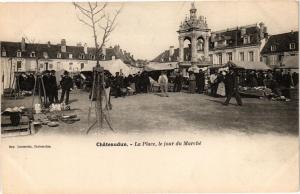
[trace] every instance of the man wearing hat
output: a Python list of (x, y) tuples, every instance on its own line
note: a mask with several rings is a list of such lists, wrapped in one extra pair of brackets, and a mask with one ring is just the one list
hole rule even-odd
[(225, 77), (226, 93), (226, 101), (222, 104), (224, 105), (228, 105), (231, 98), (233, 96), (235, 97), (237, 102), (239, 106), (242, 106), (242, 102), (238, 89), (238, 77), (236, 73), (234, 68), (230, 67), (229, 69), (229, 73), (228, 74), (227, 73)]
[(65, 104), (68, 104), (69, 102), (69, 93), (71, 89), (72, 87), (73, 89), (73, 81), (71, 77), (69, 76), (69, 72), (67, 71), (65, 71), (61, 81), (60, 84), (61, 84), (62, 92), (60, 102), (62, 103), (64, 100), (65, 93), (66, 95)]

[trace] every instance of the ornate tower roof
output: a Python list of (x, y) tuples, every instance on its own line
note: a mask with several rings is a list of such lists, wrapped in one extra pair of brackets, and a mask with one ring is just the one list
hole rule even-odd
[(205, 31), (208, 30), (208, 26), (206, 20), (207, 19), (202, 16), (201, 15), (198, 19), (197, 16), (197, 8), (196, 10), (194, 2), (192, 2), (190, 12), (190, 16), (185, 18), (185, 19), (181, 24), (178, 32), (190, 31), (195, 30)]

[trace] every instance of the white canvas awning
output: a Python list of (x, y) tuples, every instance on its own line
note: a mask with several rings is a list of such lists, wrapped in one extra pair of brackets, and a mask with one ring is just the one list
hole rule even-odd
[[(100, 62), (100, 66), (104, 68), (104, 69), (108, 71), (113, 75), (117, 74), (116, 73), (116, 72), (123, 73), (123, 75), (128, 76), (128, 75), (137, 73), (140, 69), (130, 66), (126, 64), (121, 60), (119, 59), (115, 59), (117, 60), (101, 61)], [(81, 70), (82, 71), (91, 71), (94, 69), (92, 68), (96, 66), (96, 61), (92, 61)]]
[(178, 67), (177, 64), (177, 62), (161, 63), (153, 62), (151, 62), (145, 66), (144, 69), (146, 71), (158, 71), (169, 70), (173, 70)]
[(236, 65), (237, 67), (246, 69), (257, 70), (267, 70), (272, 69), (265, 64), (265, 63), (258, 61), (259, 62), (239, 61), (233, 61), (232, 63)]

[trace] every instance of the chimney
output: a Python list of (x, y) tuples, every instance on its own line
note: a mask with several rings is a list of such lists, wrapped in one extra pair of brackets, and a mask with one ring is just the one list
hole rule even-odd
[(264, 30), (265, 32), (265, 27), (263, 22), (262, 22), (260, 23), (259, 24), (260, 28), (259, 29), (259, 33), (260, 39), (264, 39), (265, 38), (265, 34)]
[(78, 44), (77, 42), (77, 47), (82, 47), (82, 43), (80, 41)]
[(51, 44), (51, 42), (49, 40), (47, 43), (48, 48), (50, 48)]
[(241, 37), (243, 37), (246, 33), (246, 29), (245, 28), (241, 28)]
[(25, 50), (25, 39), (26, 38), (22, 37), (21, 46), (21, 51), (24, 52)]
[(66, 41), (67, 40), (63, 39), (61, 41), (61, 52), (66, 52)]
[(87, 54), (87, 43), (84, 43), (84, 53)]
[(169, 55), (172, 56), (173, 56), (174, 52), (174, 46), (170, 46), (169, 51)]

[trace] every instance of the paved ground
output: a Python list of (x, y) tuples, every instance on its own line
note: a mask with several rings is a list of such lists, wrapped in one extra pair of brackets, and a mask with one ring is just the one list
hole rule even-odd
[[(268, 133), (287, 134), (298, 135), (298, 101), (282, 102), (273, 101), (254, 98), (243, 98), (244, 107), (237, 106), (234, 98), (229, 106), (222, 106), (223, 98), (215, 98), (205, 95), (181, 93), (170, 93), (170, 97), (161, 97), (157, 94), (150, 94), (142, 94), (120, 98), (112, 98), (113, 109), (110, 113), (113, 127), (117, 133), (150, 133), (154, 132), (165, 133), (169, 131), (184, 131), (188, 132), (207, 131), (215, 131), (227, 133), (231, 133), (240, 132), (248, 134), (259, 133)], [(38, 130), (38, 134), (79, 134), (83, 133), (87, 127), (87, 116), (89, 104), (87, 92), (75, 91), (71, 95), (71, 113), (75, 112), (82, 120), (74, 124), (69, 124), (61, 123), (59, 127), (55, 128), (51, 128), (44, 126)], [(30, 106), (31, 102), (31, 97), (26, 97), (25, 99), (13, 101), (3, 99), (1, 104), (2, 108), (9, 106), (11, 107), (21, 105)], [(92, 129), (91, 134), (95, 133), (97, 129)], [(107, 125), (103, 131), (109, 131)]]

